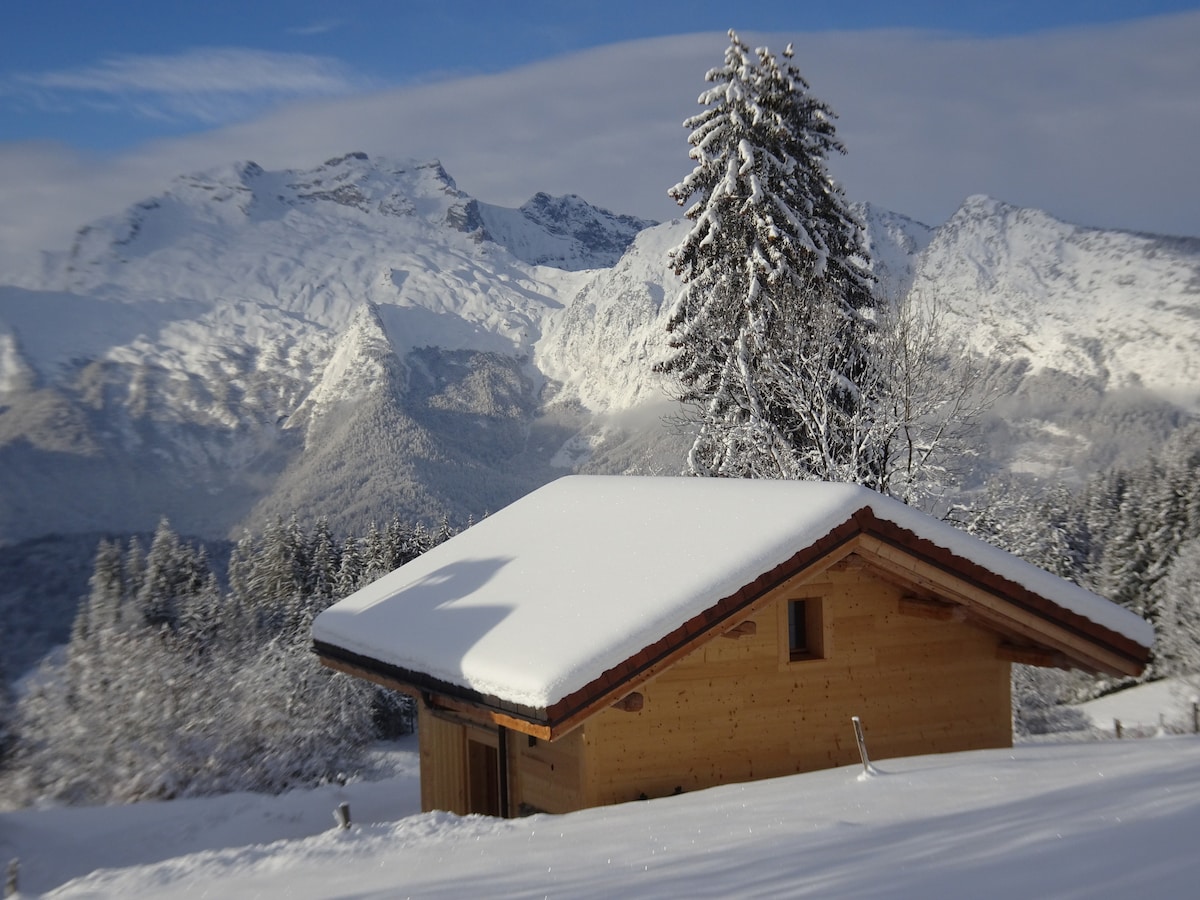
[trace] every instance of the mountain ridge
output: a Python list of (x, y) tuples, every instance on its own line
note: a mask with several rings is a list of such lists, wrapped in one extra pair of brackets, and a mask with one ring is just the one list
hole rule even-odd
[[(247, 161), (179, 178), (162, 194), (85, 226), (68, 252), (47, 255), (42, 274), (0, 285), (0, 541), (52, 532), (145, 530), (166, 513), (180, 530), (218, 536), (298, 508), (352, 530), (368, 519), (480, 516), (565, 471), (678, 472), (687, 440), (663, 425), (670, 387), (650, 370), (665, 348), (664, 313), (680, 287), (666, 256), (688, 225), (680, 220), (657, 224), (595, 208), (579, 197), (538, 194), (516, 210), (469, 198), (437, 161), (394, 161), (352, 152), (307, 170), (267, 171)], [(1026, 437), (1004, 436), (1015, 448), (1058, 414), (1037, 391), (1098, 399), (1113, 391), (1142, 391), (1188, 405), (1200, 400), (1200, 241), (1082, 227), (977, 195), (937, 228), (867, 204), (858, 205), (882, 294), (935, 305), (950, 337), (1020, 373), (1009, 388)], [(1087, 435), (1072, 444), (1070, 465), (1088, 466)]]

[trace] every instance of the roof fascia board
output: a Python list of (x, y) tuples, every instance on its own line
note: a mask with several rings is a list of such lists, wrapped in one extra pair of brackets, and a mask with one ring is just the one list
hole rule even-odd
[(324, 642), (314, 641), (314, 649), (321, 663), (327, 667), (404, 693), (474, 718), (482, 724), (501, 725), (540, 738), (549, 739), (549, 730), (545, 720), (545, 710), (513, 704), (415, 671), (405, 669), (368, 657), (362, 656)]
[(972, 619), (994, 630), (1016, 635), (1061, 652), (1083, 669), (1106, 671), (1112, 674), (1134, 675), (1141, 671), (1142, 663), (1102, 641), (1027, 608), (1014, 601), (958, 577), (954, 573), (915, 557), (872, 535), (863, 535), (860, 541), (860, 552), (870, 564), (890, 574), (898, 581), (917, 584), (964, 607)]
[[(856, 513), (866, 539), (875, 539), (877, 545), (864, 541), (864, 546), (891, 548), (886, 555), (900, 568), (900, 574), (920, 583), (914, 576), (919, 568), (924, 577), (947, 588), (958, 584), (962, 596), (974, 599), (992, 598), (984, 604), (989, 609), (1018, 611), (1028, 615), (1027, 621), (1050, 626), (1088, 657), (1095, 659), (1094, 650), (1111, 659), (1111, 664), (1103, 664), (1099, 667), (1114, 674), (1138, 674), (1149, 660), (1150, 648), (1064, 607), (978, 564), (959, 556), (889, 521), (877, 519), (868, 508)], [(906, 565), (910, 558), (915, 565)]]

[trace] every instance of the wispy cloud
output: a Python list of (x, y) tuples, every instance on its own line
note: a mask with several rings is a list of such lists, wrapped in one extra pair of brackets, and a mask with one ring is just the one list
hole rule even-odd
[[(798, 61), (817, 94), (840, 112), (839, 133), (850, 153), (833, 161), (848, 194), (938, 225), (972, 192), (1038, 208), (1075, 222), (1200, 236), (1200, 185), (1195, 164), (1200, 128), (1200, 12), (1128, 23), (993, 40), (903, 31), (742, 35), (777, 49), (795, 40)], [(153, 194), (173, 176), (237, 159), (253, 159), (268, 168), (309, 166), (352, 149), (393, 157), (440, 158), (463, 190), (487, 202), (517, 206), (535, 192), (576, 193), (615, 211), (662, 219), (680, 214), (665, 191), (690, 169), (683, 120), (694, 113), (704, 71), (719, 61), (728, 39), (708, 33), (613, 45), (494, 75), (345, 94), (353, 77), (338, 71), (304, 103), (285, 105), (233, 125), (142, 146), (117, 158), (97, 162), (42, 146), (0, 144), (0, 252), (65, 246), (74, 227)], [(95, 101), (126, 102), (131, 95), (161, 110), (163, 96), (148, 90), (90, 94)], [(204, 96), (227, 100), (255, 78), (229, 79), (227, 71)], [(293, 82), (260, 80), (278, 96)], [(64, 89), (59, 99), (78, 99)]]
[(329, 20), (323, 20), (300, 26), (295, 26), (285, 29), (285, 33), (296, 36), (311, 36), (328, 33), (337, 29), (345, 25), (346, 21), (342, 19), (331, 19)]
[[(748, 41), (778, 49), (793, 41), (800, 66), (816, 92), (839, 112), (838, 130), (850, 153), (831, 162), (848, 195), (939, 225), (971, 194), (982, 193), (1085, 224), (1200, 235), (1200, 182), (1195, 175), (1195, 149), (1200, 143), (1200, 12), (997, 39), (914, 31), (834, 32), (815, 34), (742, 34)], [(601, 47), (503, 73), (395, 89), (295, 107), (201, 138), (214, 159), (252, 157), (265, 166), (302, 166), (349, 149), (405, 157), (439, 157), (465, 191), (488, 202), (517, 205), (536, 191), (576, 193), (613, 210), (662, 219), (680, 214), (665, 191), (690, 170), (683, 120), (696, 112), (704, 71), (719, 62), (728, 40), (722, 33), (653, 39)]]
[(142, 117), (198, 122), (208, 125), (237, 121), (287, 100), (341, 96), (370, 86), (336, 59), (310, 55), (277, 53), (239, 48), (202, 48), (171, 56), (129, 55), (109, 57), (92, 66), (64, 70), (15, 74), (0, 84), (0, 96), (60, 111), (85, 108)]

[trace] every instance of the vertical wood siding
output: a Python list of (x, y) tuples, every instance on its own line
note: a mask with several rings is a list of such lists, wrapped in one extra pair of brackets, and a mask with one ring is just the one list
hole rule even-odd
[(422, 810), (445, 810), (461, 815), (468, 814), (466, 744), (465, 729), (463, 725), (443, 718), (430, 711), (423, 703), (419, 703), (418, 728)]
[[(599, 805), (853, 763), (858, 759), (850, 718), (861, 717), (873, 759), (1011, 745), (1009, 663), (997, 658), (998, 635), (963, 622), (932, 620), (899, 614), (901, 589), (861, 568), (850, 567), (822, 573), (820, 584), (793, 584), (777, 592), (770, 606), (755, 613), (756, 633), (736, 639), (716, 638), (641, 688), (646, 703), (637, 714), (607, 709), (583, 725), (587, 776), (586, 805)], [(824, 658), (791, 662), (787, 660), (786, 600), (819, 597), (823, 605)]]

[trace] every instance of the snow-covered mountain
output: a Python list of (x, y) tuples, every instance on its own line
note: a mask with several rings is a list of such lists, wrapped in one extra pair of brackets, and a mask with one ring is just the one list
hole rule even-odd
[(1109, 388), (1144, 387), (1193, 402), (1200, 396), (1200, 239), (1167, 237), (1087, 228), (1063, 223), (1038, 210), (1020, 209), (983, 196), (973, 196), (933, 235), (914, 272), (914, 289), (943, 303), (951, 326), (982, 354), (1027, 357), (1035, 368), (1061, 370)]
[[(297, 489), (299, 478), (317, 479), (325, 468), (347, 475), (344, 494), (324, 499), (335, 519), (348, 526), (367, 516), (425, 515), (442, 508), (459, 517), (507, 502), (551, 475), (542, 462), (526, 463), (511, 421), (526, 438), (543, 380), (529, 362), (549, 314), (562, 309), (595, 269), (615, 264), (634, 236), (651, 223), (598, 210), (576, 197), (536, 196), (518, 211), (489, 206), (465, 196), (437, 162), (399, 163), (350, 154), (308, 171), (268, 172), (249, 162), (177, 179), (166, 193), (81, 229), (68, 253), (46, 255), (40, 275), (0, 288), (0, 539), (82, 528), (123, 531), (166, 514), (183, 530), (220, 535), (288, 485), (280, 501), (304, 505), (319, 488)], [(486, 429), (483, 470), (475, 458), (472, 429)], [(408, 496), (388, 512), (388, 496)]]
[[(0, 541), (53, 532), (148, 529), (164, 513), (180, 531), (217, 536), (280, 513), (328, 514), (336, 527), (357, 528), (368, 518), (479, 515), (565, 471), (678, 471), (684, 442), (661, 422), (667, 390), (650, 369), (664, 348), (663, 314), (680, 287), (665, 258), (685, 227), (678, 222), (659, 225), (597, 209), (577, 197), (536, 196), (518, 210), (496, 207), (466, 196), (437, 162), (399, 162), (349, 154), (307, 171), (268, 171), (247, 162), (177, 179), (165, 193), (80, 229), (70, 251), (45, 255), (35, 274), (0, 276)], [(983, 198), (970, 198), (950, 221), (936, 229), (870, 206), (859, 207), (882, 290), (938, 304), (949, 331), (1009, 365), (1013, 396), (996, 443), (1028, 444), (1084, 393), (1095, 406), (1118, 390), (1141, 388), (1193, 404), (1200, 393), (1200, 241), (1080, 228)], [(1061, 453), (1087, 454), (1094, 434), (1074, 427)]]

